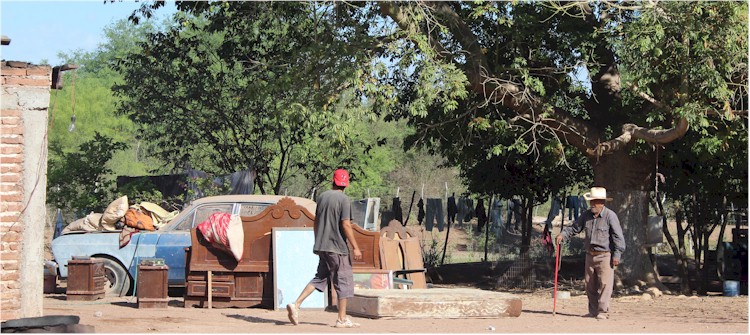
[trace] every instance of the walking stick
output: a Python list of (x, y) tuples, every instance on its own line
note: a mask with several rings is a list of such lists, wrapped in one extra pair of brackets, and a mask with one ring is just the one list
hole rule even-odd
[(558, 274), (560, 262), (560, 251), (561, 247), (560, 244), (557, 245), (555, 275), (554, 279), (553, 308), (553, 317), (555, 316), (556, 312), (557, 289), (558, 283)]

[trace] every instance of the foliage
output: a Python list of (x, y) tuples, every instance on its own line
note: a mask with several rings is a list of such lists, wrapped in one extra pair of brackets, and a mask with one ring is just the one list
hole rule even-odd
[[(443, 250), (444, 242), (437, 238), (433, 234), (430, 239), (424, 239), (421, 241), (423, 261), (425, 268), (433, 268), (441, 266), (440, 262), (443, 254)], [(446, 252), (446, 263), (450, 263), (450, 254)]]
[(106, 165), (115, 152), (127, 148), (127, 144), (117, 141), (105, 135), (95, 132), (94, 138), (81, 144), (77, 152), (64, 152), (60, 146), (54, 143), (50, 143), (50, 152), (55, 153), (49, 158), (48, 181), (48, 202), (53, 203), (65, 211), (75, 211), (85, 213), (92, 211), (102, 212), (112, 199), (113, 191), (113, 181), (110, 177), (112, 170)]
[[(143, 175), (158, 165), (158, 159), (148, 158), (143, 147), (143, 139), (135, 139), (136, 126), (125, 117), (115, 115), (115, 106), (117, 99), (111, 92), (111, 87), (117, 82), (121, 80), (121, 76), (110, 68), (112, 59), (117, 55), (133, 49), (136, 42), (147, 32), (157, 28), (148, 22), (139, 27), (132, 27), (124, 20), (119, 20), (104, 29), (105, 42), (92, 52), (78, 50), (58, 53), (65, 63), (80, 65), (80, 69), (63, 72), (64, 81), (62, 90), (52, 90), (50, 102), (50, 129), (49, 142), (60, 147), (65, 152), (72, 152), (83, 143), (92, 139), (96, 131), (119, 141), (131, 144), (128, 149), (114, 153), (111, 168), (114, 175)], [(70, 121), (74, 115), (75, 123)]]
[(152, 139), (150, 150), (169, 161), (172, 168), (177, 169), (189, 163), (192, 167), (212, 173), (231, 172), (252, 167), (258, 171), (257, 186), (261, 193), (280, 193), (292, 175), (302, 175), (314, 185), (328, 180), (330, 172), (337, 167), (349, 167), (355, 155), (354, 148), (358, 140), (353, 132), (353, 125), (360, 117), (361, 111), (350, 106), (361, 104), (347, 89), (355, 72), (357, 55), (347, 52), (353, 32), (338, 30), (333, 6), (314, 3), (264, 2), (224, 2), (197, 4), (176, 15), (172, 24), (165, 32), (151, 34), (142, 46), (143, 52), (131, 53), (119, 59), (117, 68), (124, 76), (124, 83), (115, 87), (116, 94), (128, 98), (119, 106), (119, 111), (141, 126), (142, 136)]
[(136, 204), (144, 201), (161, 204), (164, 199), (162, 193), (156, 189), (156, 186), (151, 181), (146, 178), (142, 178), (117, 188), (119, 193), (128, 197), (129, 202)]

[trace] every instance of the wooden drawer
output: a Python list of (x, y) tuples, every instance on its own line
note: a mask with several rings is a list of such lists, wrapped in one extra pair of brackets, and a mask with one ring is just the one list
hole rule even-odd
[[(234, 296), (234, 290), (235, 286), (233, 282), (213, 282), (212, 287), (212, 297), (225, 297), (230, 298)], [(206, 281), (189, 281), (187, 284), (187, 295), (190, 296), (207, 297), (207, 286), (208, 286)]]
[[(234, 274), (226, 272), (212, 272), (212, 282), (234, 282)], [(202, 281), (207, 282), (207, 272), (203, 271), (193, 271), (188, 274), (187, 281)]]
[(266, 296), (273, 298), (273, 282), (271, 273), (261, 272), (239, 272), (235, 274), (236, 291), (234, 295), (238, 298), (262, 298)]

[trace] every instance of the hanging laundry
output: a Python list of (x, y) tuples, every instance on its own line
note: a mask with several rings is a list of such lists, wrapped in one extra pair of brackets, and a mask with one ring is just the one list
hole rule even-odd
[(417, 205), (418, 207), (418, 217), (417, 217), (419, 225), (421, 225), (425, 217), (424, 201), (420, 198)]
[(547, 219), (545, 221), (545, 229), (550, 228), (551, 228), (552, 222), (557, 215), (559, 215), (560, 211), (563, 210), (562, 206), (562, 202), (559, 197), (553, 196), (552, 195), (551, 201), (551, 205), (550, 210), (548, 213)]
[(444, 228), (444, 216), (443, 212), (442, 199), (436, 198), (427, 198), (426, 216), (425, 227), (427, 231), (432, 231), (433, 225), (437, 220), (438, 231), (442, 232)]
[(498, 239), (502, 236), (503, 229), (502, 210), (502, 199), (495, 199), (490, 212), (490, 220), (492, 225), (491, 227), (495, 234)]
[(487, 223), (488, 219), (484, 205), (484, 203), (483, 199), (479, 199), (476, 206), (475, 211), (477, 219), (478, 224), (477, 229), (477, 233), (483, 232), (482, 231), (484, 227)]
[(453, 193), (447, 200), (447, 205), (448, 223), (450, 224), (455, 223), (455, 220), (457, 212), (457, 206), (455, 197), (455, 193)]
[(394, 197), (392, 201), (392, 212), (393, 210), (394, 219), (400, 221), (398, 222), (402, 224), (404, 223), (403, 219), (403, 215), (401, 206), (401, 202), (399, 197)]

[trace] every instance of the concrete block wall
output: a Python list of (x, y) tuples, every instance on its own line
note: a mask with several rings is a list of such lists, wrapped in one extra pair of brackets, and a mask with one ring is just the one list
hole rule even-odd
[(45, 219), (47, 148), (47, 125), (52, 69), (48, 66), (39, 66), (23, 62), (1, 61), (0, 68), (1, 86), (0, 107), (0, 305), (2, 321), (25, 317), (41, 316), (43, 309), (43, 251)]

